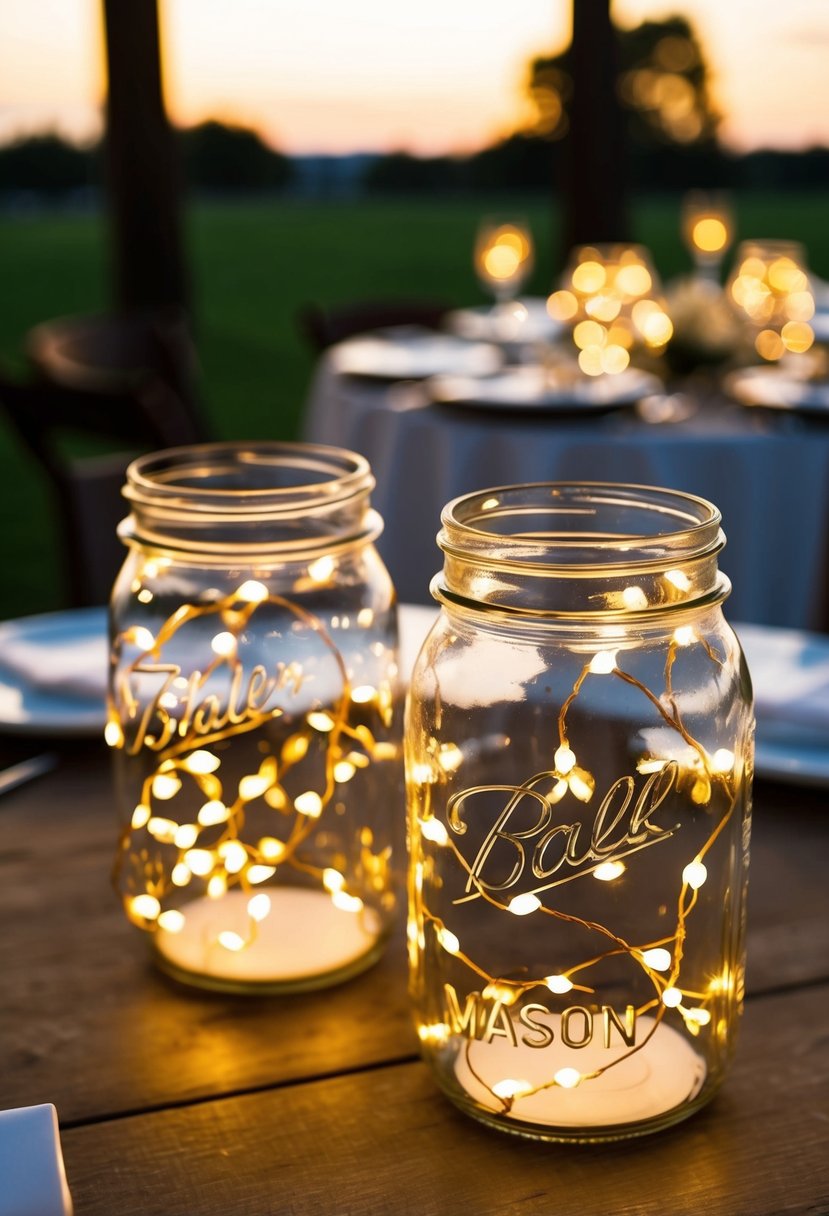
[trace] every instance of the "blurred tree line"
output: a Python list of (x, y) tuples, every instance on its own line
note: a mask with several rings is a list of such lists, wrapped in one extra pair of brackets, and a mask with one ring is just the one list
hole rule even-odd
[[(243, 192), (282, 189), (290, 184), (295, 170), (291, 159), (266, 145), (255, 131), (208, 120), (197, 126), (177, 132), (184, 180), (196, 191)], [(54, 135), (44, 135), (15, 142), (0, 149), (0, 192), (34, 192), (52, 195), (63, 195), (96, 188), (102, 184), (104, 173), (101, 145), (83, 148), (67, 143)]]
[[(813, 148), (804, 152), (763, 150), (739, 156), (722, 147), (718, 137), (719, 118), (709, 93), (709, 71), (702, 46), (687, 18), (675, 17), (660, 21), (647, 21), (630, 30), (618, 29), (618, 97), (624, 112), (629, 186), (635, 189), (684, 190), (690, 188), (826, 188), (829, 184), (829, 148)], [(367, 158), (360, 164), (357, 179), (349, 178), (350, 187), (376, 193), (434, 194), (444, 192), (549, 191), (560, 175), (574, 87), (569, 48), (558, 55), (538, 57), (529, 64), (527, 86), (533, 120), (494, 145), (468, 157), (419, 157), (403, 152)], [(271, 148), (252, 130), (210, 121), (178, 133), (185, 183), (196, 192), (228, 193), (303, 188), (303, 164)], [(50, 134), (0, 147), (0, 193), (30, 192), (57, 196), (97, 189), (104, 177), (100, 147), (78, 148)], [(343, 182), (335, 173), (330, 181)]]
[[(629, 184), (633, 189), (684, 190), (691, 188), (804, 188), (829, 186), (829, 148), (814, 148), (804, 152), (764, 150), (738, 156), (722, 147), (718, 137), (720, 118), (710, 97), (708, 68), (701, 44), (688, 19), (678, 16), (658, 21), (647, 21), (632, 29), (617, 29), (618, 78), (617, 93), (624, 115)], [(575, 85), (571, 68), (571, 51), (569, 47), (559, 55), (534, 58), (528, 68), (527, 91), (535, 115), (528, 125), (479, 153), (463, 159), (422, 159), (399, 153), (379, 159), (368, 169), (365, 186), (378, 191), (490, 190), (494, 188), (548, 189), (560, 178), (564, 159), (563, 142), (569, 131), (569, 113)]]

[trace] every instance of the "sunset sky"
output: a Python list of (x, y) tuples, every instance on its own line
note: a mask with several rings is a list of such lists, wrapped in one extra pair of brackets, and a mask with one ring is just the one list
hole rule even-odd
[[(167, 102), (173, 121), (186, 126), (212, 116), (257, 128), (270, 143), (289, 153), (406, 150), (424, 155), (474, 151), (520, 125), (526, 116), (526, 64), (534, 54), (561, 51), (569, 39), (569, 0), (348, 0), (160, 0)], [(716, 103), (725, 118), (720, 135), (732, 148), (800, 147), (829, 142), (829, 2), (822, 0), (675, 0), (615, 0), (614, 15), (621, 25), (682, 12), (691, 18), (708, 54)], [(100, 131), (100, 104), (104, 88), (100, 0), (0, 0), (0, 140), (51, 128), (75, 138), (90, 138)]]

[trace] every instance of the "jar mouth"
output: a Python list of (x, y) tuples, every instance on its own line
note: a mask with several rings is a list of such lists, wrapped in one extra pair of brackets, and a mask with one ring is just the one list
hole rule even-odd
[(383, 528), (379, 516), (369, 506), (369, 495), (375, 483), (368, 461), (356, 452), (322, 445), (275, 441), (202, 444), (163, 450), (139, 457), (128, 466), (123, 494), (131, 506), (131, 514), (119, 527), (121, 539), (177, 554), (186, 560), (187, 554), (212, 555), (221, 562), (235, 554), (264, 559), (267, 555), (300, 560), (322, 550), (348, 547), (373, 541)]
[(305, 512), (329, 507), (333, 503), (341, 504), (356, 495), (369, 493), (375, 484), (367, 459), (349, 450), (319, 445), (283, 442), (231, 443), (204, 444), (168, 449), (139, 457), (128, 466), (123, 494), (130, 502), (185, 514), (214, 514), (218, 517)]
[(725, 543), (719, 510), (707, 500), (684, 492), (648, 486), (597, 482), (541, 482), (520, 486), (497, 487), (456, 498), (443, 509), (438, 543), (445, 556), (443, 576), (437, 576), (433, 590), (439, 598), (469, 600), (507, 609), (567, 615), (593, 615), (597, 612), (628, 615), (722, 600), (731, 588), (717, 568), (717, 555)]

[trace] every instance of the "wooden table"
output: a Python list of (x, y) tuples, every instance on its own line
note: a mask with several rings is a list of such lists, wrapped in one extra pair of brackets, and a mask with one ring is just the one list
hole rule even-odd
[(605, 1214), (729, 1216), (829, 1212), (829, 902), (826, 872), (829, 835), (825, 793), (762, 784), (757, 787), (749, 914), (749, 994), (736, 1064), (722, 1093), (705, 1111), (666, 1133), (602, 1147), (544, 1145), (493, 1132), (462, 1115), (438, 1092), (418, 1054), (407, 1008), (402, 929), (383, 961), (369, 973), (337, 989), (287, 998), (236, 998), (181, 988), (151, 968), (142, 938), (127, 925), (108, 882), (116, 828), (108, 760), (101, 745), (68, 746), (57, 770), (0, 799), (0, 986), (0, 1108), (54, 1102), (60, 1115), (62, 1144), (77, 1216), (181, 1216), (288, 1213), (341, 1214)]

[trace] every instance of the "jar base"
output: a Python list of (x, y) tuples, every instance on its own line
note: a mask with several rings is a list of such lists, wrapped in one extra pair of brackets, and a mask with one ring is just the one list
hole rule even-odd
[(512, 1133), (540, 1139), (592, 1142), (641, 1135), (676, 1122), (695, 1110), (706, 1083), (707, 1065), (682, 1035), (663, 1022), (650, 1018), (638, 1019), (639, 1045), (632, 1049), (622, 1045), (609, 1049), (597, 1045), (597, 1035), (581, 1047), (564, 1047), (557, 1032), (555, 1065), (551, 1067), (546, 1049), (517, 1049), (504, 1039), (465, 1041), (455, 1057), (451, 1079), (447, 1077), (446, 1091), (456, 1103), (482, 1121)]
[[(233, 890), (217, 900), (201, 897), (181, 907), (185, 925), (176, 933), (158, 928), (151, 940), (155, 963), (166, 973), (189, 986), (238, 993), (271, 994), (311, 990), (339, 983), (370, 967), (382, 954), (387, 936), (372, 908), (356, 912), (338, 910), (328, 892), (299, 888), (261, 888), (270, 900), (270, 911), (264, 919), (253, 922), (247, 910), (251, 894)], [(228, 949), (219, 942), (219, 933), (232, 933), (245, 943), (240, 949)]]
[(483, 1110), (467, 1099), (460, 1097), (455, 1091), (445, 1090), (455, 1105), (466, 1114), (488, 1127), (519, 1138), (556, 1144), (594, 1145), (644, 1137), (661, 1132), (691, 1117), (710, 1102), (717, 1092), (713, 1086), (710, 1091), (703, 1092), (694, 1099), (645, 1122), (592, 1127), (555, 1127), (517, 1123)]

